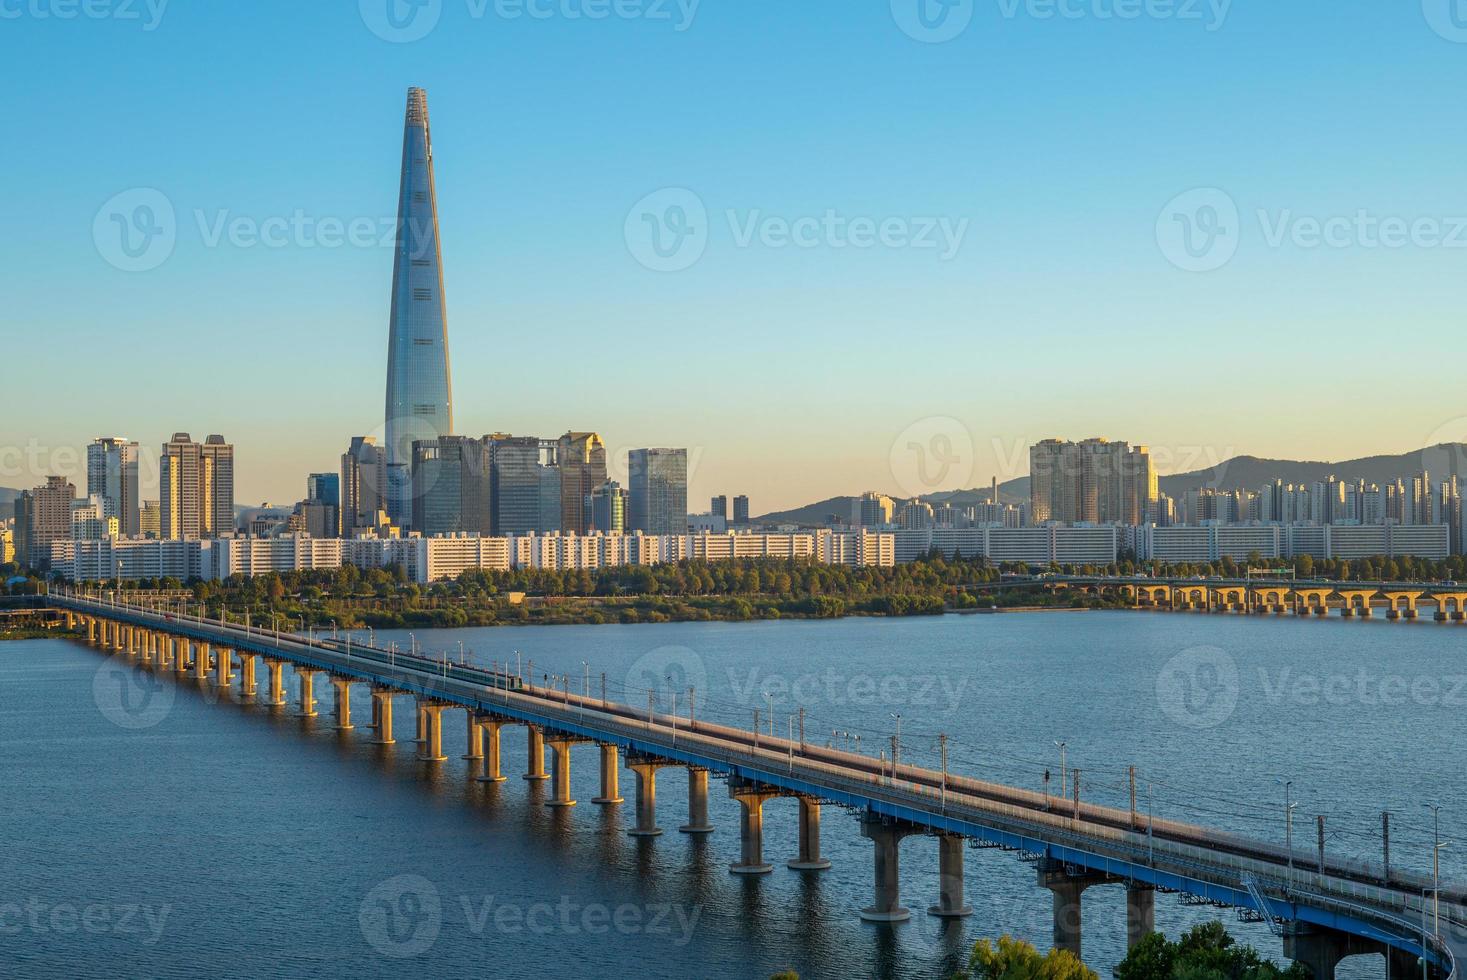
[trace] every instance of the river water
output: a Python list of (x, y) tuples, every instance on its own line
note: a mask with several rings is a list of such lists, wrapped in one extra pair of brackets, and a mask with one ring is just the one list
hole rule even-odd
[[(504, 731), (504, 784), (478, 783), (463, 753), (462, 714), (445, 715), (446, 764), (415, 762), (408, 700), (397, 711), (398, 745), (374, 746), (369, 730), (334, 731), (328, 685), (318, 682), (319, 718), (282, 710), (215, 695), (207, 686), (142, 675), (79, 644), (56, 640), (0, 644), (0, 976), (355, 977), (393, 975), (761, 977), (792, 967), (804, 977), (943, 977), (961, 965), (974, 940), (1011, 933), (1048, 948), (1051, 901), (1016, 854), (970, 849), (965, 880), (974, 916), (950, 925), (924, 914), (937, 892), (936, 841), (914, 836), (902, 844), (902, 892), (914, 918), (895, 927), (865, 925), (855, 913), (871, 899), (871, 853), (853, 814), (826, 807), (822, 843), (831, 871), (799, 874), (782, 866), (796, 852), (796, 803), (777, 799), (765, 807), (765, 856), (777, 869), (761, 879), (735, 876), (738, 806), (712, 784), (710, 837), (683, 836), (687, 782), (672, 768), (658, 780), (659, 839), (630, 838), (632, 774), (623, 772), (624, 806), (598, 807), (596, 749), (574, 751), (572, 809), (545, 808), (545, 784), (524, 781), (524, 730)], [(950, 770), (1055, 792), (1076, 768), (1083, 798), (1129, 805), (1129, 767), (1136, 767), (1138, 808), (1283, 842), (1285, 785), (1294, 809), (1294, 846), (1312, 854), (1322, 814), (1329, 854), (1379, 858), (1382, 810), (1390, 810), (1393, 865), (1429, 872), (1433, 821), (1422, 801), (1442, 802), (1442, 838), (1460, 835), (1466, 782), (1459, 748), (1467, 715), (1467, 630), (1453, 626), (1110, 612), (915, 618), (377, 632), (372, 640), (488, 664), (508, 664), (550, 683), (678, 713), (770, 730), (785, 736), (803, 719), (806, 740), (890, 753), (899, 723), (902, 761), (938, 765), (939, 735), (946, 735)], [(1086, 893), (1084, 958), (1104, 976), (1124, 954), (1124, 890), (1104, 886)], [(1212, 916), (1272, 956), (1279, 944), (1264, 928), (1159, 895), (1156, 924), (1169, 934)], [(1357, 958), (1341, 976), (1383, 976), (1383, 959)], [(1443, 851), (1445, 877), (1463, 877), (1465, 849)], [(365, 721), (368, 701), (358, 692), (355, 720)]]

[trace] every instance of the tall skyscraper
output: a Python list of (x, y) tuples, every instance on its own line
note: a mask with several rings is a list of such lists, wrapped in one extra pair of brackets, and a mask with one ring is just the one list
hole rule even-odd
[(120, 437), (104, 437), (96, 440), (87, 448), (87, 495), (100, 497), (104, 508), (104, 517), (117, 518), (120, 534), (125, 537), (140, 536), (139, 455), (139, 444)]
[(365, 531), (379, 527), (379, 514), (386, 511), (387, 472), (385, 450), (376, 444), (374, 437), (360, 436), (352, 439), (348, 450), (341, 458), (340, 495), (340, 513), (341, 535), (346, 538), (353, 538)]
[(651, 535), (678, 535), (687, 533), (687, 449), (632, 449), (629, 459), (629, 485), (630, 511), (627, 524), (631, 530), (639, 530)]
[(307, 500), (314, 502), (336, 506), (340, 506), (340, 476), (336, 473), (317, 473), (308, 475), (307, 486)]
[(711, 498), (710, 515), (716, 518), (721, 518), (727, 521), (728, 517), (728, 498), (725, 494)]
[(533, 437), (518, 437), (502, 434), (487, 436), (490, 453), (490, 468), (493, 534), (502, 536), (552, 532), (561, 528), (561, 477), (556, 460), (558, 443)]
[(186, 540), (216, 537), (234, 531), (234, 448), (218, 435), (210, 435), (203, 444), (194, 443), (188, 433), (177, 433), (163, 446), (160, 461), (160, 537), (171, 540)]
[(22, 495), (16, 509), (18, 530), (24, 524), (24, 543), (28, 553), (27, 563), (34, 568), (46, 569), (50, 568), (50, 546), (52, 542), (70, 540), (72, 531), (72, 509), (76, 488), (65, 477), (51, 476), (44, 485)]
[(744, 526), (749, 524), (749, 498), (744, 495), (739, 495), (734, 498), (733, 507), (733, 521), (736, 526)]
[(615, 481), (607, 481), (593, 491), (591, 499), (592, 523), (592, 530), (605, 533), (624, 532), (627, 528), (628, 491)]
[(385, 427), (389, 490), (388, 512), (399, 526), (410, 523), (411, 509), (413, 443), (453, 434), (452, 399), (446, 315), (430, 128), (426, 94), (421, 88), (410, 88), (408, 94), (402, 158), (391, 305)]
[(607, 463), (605, 445), (596, 433), (568, 432), (560, 438), (557, 448), (557, 459), (561, 482), (560, 490), (561, 510), (560, 530), (584, 535), (591, 526), (590, 499), (593, 490), (607, 481)]
[(414, 443), (413, 476), (413, 530), (427, 536), (461, 533), (477, 533), (487, 535), (491, 532), (490, 479), (487, 445), (485, 441), (459, 436), (443, 436), (438, 439)]
[(1037, 525), (1053, 522), (1068, 524), (1142, 524), (1150, 518), (1158, 495), (1156, 474), (1147, 447), (1132, 447), (1123, 442), (1115, 443), (1102, 439), (1090, 439), (1077, 443), (1050, 439), (1034, 445), (1030, 450), (1031, 520)]

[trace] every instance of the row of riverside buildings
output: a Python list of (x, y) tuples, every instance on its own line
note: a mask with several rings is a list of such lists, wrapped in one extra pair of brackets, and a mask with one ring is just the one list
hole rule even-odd
[(411, 580), (425, 585), (458, 577), (467, 571), (588, 570), (693, 560), (718, 561), (740, 559), (802, 559), (849, 567), (891, 567), (896, 561), (894, 535), (870, 532), (818, 530), (783, 534), (746, 533), (661, 535), (611, 533), (530, 535), (503, 537), (474, 535), (336, 538), (314, 538), (303, 533), (261, 538), (245, 537), (184, 540), (114, 539), (56, 541), (51, 546), (51, 571), (70, 582), (170, 578), (210, 580), (302, 570), (333, 570), (349, 564), (363, 570), (400, 566)]

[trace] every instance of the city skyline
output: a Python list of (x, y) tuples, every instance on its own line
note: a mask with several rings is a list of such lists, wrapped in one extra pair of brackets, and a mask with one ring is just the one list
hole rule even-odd
[[(11, 380), (17, 400), (40, 404), (49, 379), (65, 371), (72, 394), (39, 435), (16, 415), (0, 421), (0, 445), (85, 448), (101, 425), (154, 444), (179, 427), (230, 434), (243, 460), (241, 500), (293, 498), (301, 474), (330, 466), (343, 435), (373, 431), (380, 413), (381, 333), (389, 247), (321, 247), (317, 221), (392, 223), (396, 200), (384, 173), (401, 151), (393, 128), (407, 84), (431, 90), (439, 119), (448, 278), (453, 282), (459, 432), (598, 430), (617, 451), (651, 445), (689, 446), (692, 499), (745, 487), (761, 513), (875, 486), (899, 492), (887, 456), (910, 425), (957, 418), (977, 444), (969, 486), (1008, 476), (1006, 448), (1052, 436), (1141, 433), (1150, 445), (1336, 460), (1467, 436), (1448, 365), (1418, 353), (1453, 343), (1462, 299), (1452, 248), (1270, 246), (1267, 233), (1283, 217), (1467, 215), (1467, 202), (1433, 119), (1451, 110), (1442, 84), (1408, 107), (1385, 104), (1345, 71), (1355, 31), (1391, 41), (1413, 77), (1461, 77), (1460, 52), (1413, 9), (1333, 11), (1326, 25), (1300, 11), (1235, 9), (1224, 24), (1067, 22), (982, 15), (947, 45), (920, 44), (882, 6), (842, 20), (833, 57), (810, 67), (779, 55), (830, 23), (811, 10), (733, 18), (709, 6), (686, 31), (655, 23), (455, 23), (452, 15), (421, 41), (394, 45), (350, 12), (293, 11), (293, 32), (267, 40), (260, 23), (221, 26), (222, 13), (177, 9), (139, 39), (172, 73), (135, 78), (138, 141), (83, 98), (65, 127), (22, 104), (17, 125), (45, 128), (53, 153), (12, 163), (28, 193), (11, 208), (39, 237), (0, 246), (21, 281), (11, 354), (36, 367)], [(1101, 37), (1127, 51), (1165, 44), (1177, 72), (1219, 70), (1264, 43), (1258, 83), (1287, 95), (1272, 106), (1233, 92), (1200, 115), (1174, 97), (1122, 113), (1072, 96)], [(762, 232), (739, 245), (751, 217), (820, 218), (832, 209), (844, 217), (969, 220), (965, 244), (951, 260), (918, 249), (778, 247)], [(1177, 268), (1158, 248), (1157, 218), (1179, 192), (1222, 187), (1251, 227), (1226, 267), (1200, 274)], [(60, 70), (58, 99), (92, 89), (121, 66), (109, 24), (20, 19), (12, 71)], [(649, 193), (689, 188), (715, 228), (705, 253), (690, 269), (662, 273), (639, 262), (625, 227)], [(158, 192), (174, 216), (175, 241), (159, 266), (135, 272), (105, 245), (112, 198), (140, 189)], [(262, 62), (248, 83), (211, 90), (208, 105), (174, 81), (220, 54), (214, 31), (254, 47)], [(726, 112), (692, 112), (699, 79), (737, 77), (750, 49), (771, 51), (770, 78), (750, 78)], [(717, 385), (686, 365), (686, 348), (713, 336), (715, 353), (757, 376), (752, 386)], [(967, 99), (968, 87), (1018, 70), (1034, 56), (1057, 70), (994, 101)], [(604, 398), (598, 383), (611, 373), (656, 370), (664, 380), (655, 400)], [(632, 53), (695, 83), (647, 92), (616, 85)], [(144, 386), (158, 350), (184, 346), (211, 368)], [(729, 151), (719, 131), (746, 103), (767, 122), (748, 151)], [(543, 399), (546, 343), (594, 353), (557, 369), (569, 384)], [(857, 99), (885, 85), (864, 118), (827, 112), (831, 84)], [(1244, 136), (1296, 122), (1305, 104), (1313, 121), (1298, 146)], [(1255, 390), (1198, 398), (1198, 376), (1247, 376)], [(300, 374), (326, 371), (333, 393), (302, 410)], [(70, 355), (121, 331), (141, 341), (97, 359)], [(81, 140), (117, 141), (116, 166), (95, 167)], [(1098, 400), (1105, 376), (1135, 379), (1137, 397)], [(552, 81), (540, 91), (512, 84), (533, 57)], [(1281, 56), (1309, 24), (1311, 71)], [(1310, 413), (1275, 413), (1262, 404), (1282, 391), (1310, 404)], [(286, 221), (284, 246), (250, 244), (272, 218)], [(1146, 83), (1122, 56), (1109, 62), (1120, 86)], [(253, 392), (247, 407), (211, 397), (222, 383)], [(1359, 414), (1361, 391), (1384, 397), (1390, 410)], [(1188, 337), (1237, 336), (1194, 355)], [(2, 486), (34, 486), (45, 470), (0, 478)], [(1364, 147), (1350, 135), (1364, 127), (1392, 137)], [(316, 82), (322, 59), (338, 74), (340, 90)], [(1429, 134), (1407, 175), (1394, 165)], [(854, 381), (876, 394), (852, 403), (843, 394)], [(872, 351), (904, 352), (904, 371)], [(549, 112), (564, 113), (552, 133), (539, 126)], [(1404, 322), (1415, 342), (1392, 342)], [(313, 231), (290, 230), (298, 211)]]

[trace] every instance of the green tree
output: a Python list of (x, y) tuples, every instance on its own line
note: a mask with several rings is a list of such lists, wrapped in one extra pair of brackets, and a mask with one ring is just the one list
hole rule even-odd
[(1006, 935), (1000, 938), (996, 947), (987, 939), (976, 944), (970, 958), (968, 971), (957, 975), (962, 980), (1099, 980), (1098, 976), (1070, 952), (1056, 949), (1042, 955), (1030, 944)]
[(1237, 945), (1220, 922), (1210, 922), (1194, 927), (1173, 944), (1158, 932), (1152, 934), (1130, 949), (1125, 959), (1115, 969), (1116, 980), (1310, 980), (1310, 970), (1296, 962), (1282, 970), (1264, 958), (1252, 947)]

